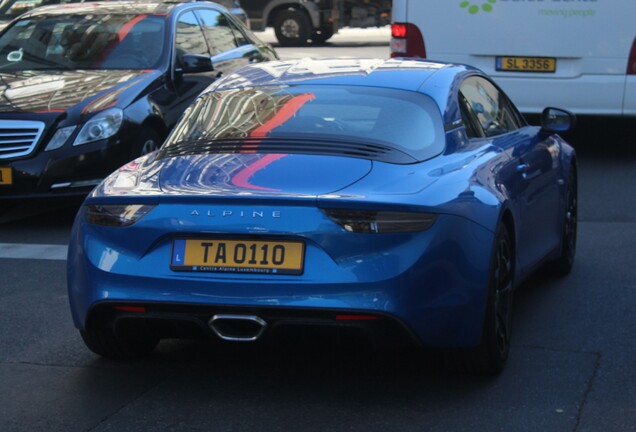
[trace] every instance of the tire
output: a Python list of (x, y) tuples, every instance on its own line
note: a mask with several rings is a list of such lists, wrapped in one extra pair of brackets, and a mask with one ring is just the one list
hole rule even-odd
[(576, 171), (573, 167), (568, 176), (568, 188), (566, 194), (566, 206), (564, 216), (560, 257), (551, 263), (551, 269), (555, 276), (560, 277), (564, 277), (571, 273), (574, 264), (576, 249), (578, 206), (578, 187)]
[(85, 331), (80, 331), (81, 336), (86, 346), (93, 352), (101, 356), (112, 359), (121, 360), (127, 360), (141, 358), (150, 355), (157, 345), (160, 339), (147, 335), (135, 335), (134, 337), (126, 338), (119, 336), (110, 328), (99, 328)]
[(144, 127), (138, 137), (133, 148), (132, 158), (134, 159), (138, 157), (143, 156), (149, 153), (158, 149), (161, 145), (162, 141), (158, 134), (152, 129), (148, 127)]
[(495, 249), (491, 263), (486, 310), (481, 341), (479, 346), (456, 351), (456, 364), (462, 372), (481, 375), (497, 375), (504, 369), (510, 351), (514, 273), (515, 260), (514, 255), (514, 246), (509, 233), (504, 225), (498, 229), (495, 244)]
[(334, 33), (332, 28), (325, 28), (317, 31), (313, 33), (310, 38), (313, 44), (315, 45), (319, 45), (323, 44), (329, 39), (332, 37)]
[(277, 39), (282, 46), (301, 46), (306, 45), (311, 33), (311, 23), (309, 18), (306, 13), (301, 10), (295, 9), (288, 9), (278, 13), (274, 19), (274, 28)]

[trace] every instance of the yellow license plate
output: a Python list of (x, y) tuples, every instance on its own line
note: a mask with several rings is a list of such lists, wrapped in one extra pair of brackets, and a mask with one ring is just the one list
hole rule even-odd
[(170, 269), (179, 271), (216, 272), (275, 274), (298, 275), (303, 273), (304, 261), (304, 243), (296, 241), (254, 240), (242, 240), (212, 238), (208, 239), (179, 239), (174, 241)]
[(544, 57), (529, 57), (507, 56), (496, 57), (496, 70), (499, 71), (525, 72), (554, 73), (556, 70), (556, 58)]
[(0, 185), (11, 185), (13, 182), (12, 173), (12, 169), (10, 168), (0, 168)]

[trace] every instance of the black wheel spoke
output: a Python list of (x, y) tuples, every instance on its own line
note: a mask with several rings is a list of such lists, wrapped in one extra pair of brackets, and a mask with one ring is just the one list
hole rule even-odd
[(499, 241), (497, 248), (496, 267), (494, 276), (495, 284), (495, 290), (494, 295), (495, 331), (498, 350), (503, 353), (507, 350), (510, 338), (510, 331), (509, 329), (511, 318), (512, 273), (513, 264), (511, 250), (511, 246), (507, 236), (503, 236)]
[(473, 372), (477, 372), (491, 375), (499, 373), (503, 370), (509, 354), (511, 335), (513, 287), (515, 268), (515, 256), (513, 239), (505, 226), (501, 226), (497, 231), (490, 270), (490, 276), (487, 294), (487, 300), (481, 344), (477, 347), (466, 351), (460, 351), (460, 357), (464, 362), (462, 367)]

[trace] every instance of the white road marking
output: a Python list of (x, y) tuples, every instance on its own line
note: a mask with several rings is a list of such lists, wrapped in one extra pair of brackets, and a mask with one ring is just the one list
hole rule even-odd
[(64, 245), (40, 244), (28, 244), (6, 243), (0, 243), (0, 258), (17, 259), (32, 259), (55, 260), (66, 260), (67, 256), (68, 246)]

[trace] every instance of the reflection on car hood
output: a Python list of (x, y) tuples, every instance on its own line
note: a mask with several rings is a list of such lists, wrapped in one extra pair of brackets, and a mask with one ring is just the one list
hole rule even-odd
[(80, 71), (23, 71), (15, 73), (0, 73), (0, 112), (56, 112), (65, 111), (83, 101), (87, 102), (84, 112), (99, 110), (117, 103), (121, 94), (127, 89), (139, 81), (145, 75), (159, 72), (152, 71), (110, 70)]

